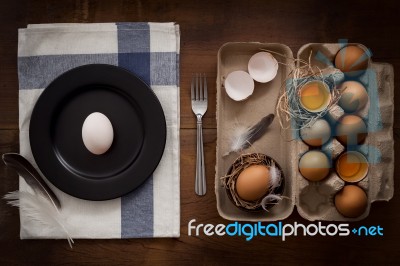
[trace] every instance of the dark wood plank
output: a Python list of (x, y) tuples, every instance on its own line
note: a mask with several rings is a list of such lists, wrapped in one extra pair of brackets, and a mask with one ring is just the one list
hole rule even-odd
[[(247, 243), (243, 237), (225, 237), (188, 236), (187, 225), (192, 218), (201, 223), (230, 223), (218, 216), (214, 191), (216, 127), (215, 114), (215, 85), (218, 49), (223, 43), (231, 41), (254, 41), (283, 43), (291, 47), (294, 53), (306, 42), (334, 42), (342, 38), (349, 38), (351, 42), (359, 42), (368, 46), (374, 54), (374, 60), (393, 64), (395, 71), (395, 85), (400, 83), (400, 37), (398, 33), (400, 7), (396, 1), (358, 1), (351, 3), (344, 1), (325, 2), (313, 0), (301, 1), (213, 1), (209, 0), (199, 1), (160, 0), (154, 1), (46, 0), (0, 1), (0, 154), (18, 151), (18, 95), (17, 72), (17, 28), (24, 27), (29, 23), (84, 22), (135, 21), (176, 21), (181, 27), (181, 194), (181, 237), (177, 239), (89, 240), (77, 240), (73, 250), (69, 249), (66, 241), (42, 240), (19, 240), (19, 223), (18, 210), (6, 205), (4, 201), (0, 201), (0, 261), (2, 265), (27, 264), (78, 264), (99, 265), (122, 264), (233, 264), (241, 263), (278, 264), (400, 264), (400, 232), (397, 227), (400, 222), (399, 195), (400, 182), (395, 181), (395, 197), (389, 202), (373, 203), (369, 218), (351, 225), (380, 225), (384, 228), (385, 236), (381, 238), (358, 238), (353, 236), (344, 238), (302, 237), (291, 238), (284, 242), (279, 239), (270, 237), (258, 237)], [(210, 98), (209, 108), (204, 120), (204, 129), (208, 194), (204, 197), (196, 197), (194, 192), (195, 144), (195, 120), (189, 103), (189, 86), (192, 74), (197, 72), (206, 73), (209, 78)], [(17, 175), (0, 163), (0, 195), (18, 188)], [(400, 150), (400, 112), (396, 108), (394, 128), (396, 155)], [(285, 222), (290, 223), (299, 222), (309, 224), (295, 211)], [(395, 105), (400, 104), (400, 94), (395, 92)], [(396, 156), (395, 173), (399, 171), (399, 160)]]

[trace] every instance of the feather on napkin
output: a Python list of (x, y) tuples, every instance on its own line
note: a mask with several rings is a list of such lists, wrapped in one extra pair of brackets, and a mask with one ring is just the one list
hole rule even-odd
[(46, 198), (39, 194), (34, 194), (24, 191), (16, 191), (7, 193), (4, 197), (8, 204), (20, 208), (20, 211), (24, 212), (26, 216), (30, 219), (43, 225), (59, 231), (64, 235), (68, 242), (71, 248), (74, 242), (67, 229), (64, 223), (60, 213), (56, 207)]

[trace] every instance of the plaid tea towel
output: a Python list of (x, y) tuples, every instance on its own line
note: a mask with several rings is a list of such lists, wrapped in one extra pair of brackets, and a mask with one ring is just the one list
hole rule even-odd
[[(152, 176), (142, 185), (132, 193), (117, 199), (97, 202), (79, 199), (66, 194), (49, 184), (62, 203), (61, 215), (72, 238), (128, 238), (151, 237), (180, 237), (180, 195), (179, 114), (179, 43), (180, 39), (179, 26), (173, 23), (98, 23), (96, 24), (46, 24), (30, 25), (26, 28), (19, 30), (18, 55), (20, 153), (36, 166), (32, 154), (29, 142), (29, 123), (32, 110), (39, 96), (52, 80), (68, 70), (82, 65), (98, 63), (116, 65), (131, 71), (149, 85), (159, 99), (165, 114), (167, 127), (167, 138), (165, 150), (161, 161)], [(53, 228), (48, 228), (28, 218), (23, 211), (20, 211), (21, 230), (20, 235), (21, 239), (40, 238), (63, 238), (63, 233)], [(20, 191), (30, 190), (24, 180), (20, 177)]]

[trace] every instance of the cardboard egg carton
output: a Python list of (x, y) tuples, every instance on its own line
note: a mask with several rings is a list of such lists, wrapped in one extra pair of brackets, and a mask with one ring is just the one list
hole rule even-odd
[[(282, 167), (285, 178), (285, 187), (282, 201), (267, 212), (262, 211), (255, 213), (246, 212), (239, 209), (230, 201), (222, 185), (220, 178), (225, 175), (231, 164), (241, 154), (235, 153), (224, 156), (229, 149), (230, 142), (235, 131), (239, 126), (251, 126), (258, 122), (264, 116), (275, 112), (276, 104), (285, 87), (283, 86), (289, 73), (289, 68), (285, 66), (292, 63), (293, 54), (290, 48), (282, 44), (254, 43), (227, 43), (221, 47), (218, 54), (217, 97), (217, 136), (215, 189), (218, 213), (225, 219), (239, 221), (273, 221), (285, 219), (292, 213), (295, 205), (301, 216), (308, 220), (350, 221), (363, 219), (369, 214), (372, 202), (391, 199), (393, 195), (394, 154), (393, 145), (393, 69), (391, 65), (384, 63), (369, 62), (369, 69), (362, 75), (356, 78), (367, 88), (370, 100), (365, 108), (358, 113), (366, 122), (369, 133), (364, 143), (358, 148), (367, 158), (370, 163), (367, 177), (357, 183), (368, 194), (368, 206), (364, 214), (356, 218), (347, 218), (338, 213), (334, 205), (334, 196), (346, 184), (332, 169), (328, 177), (318, 182), (311, 182), (302, 177), (298, 169), (298, 163), (300, 156), (310, 148), (289, 130), (283, 131), (276, 117), (265, 135), (242, 153), (260, 152), (274, 158)], [(271, 51), (280, 64), (277, 76), (269, 83), (256, 83), (253, 95), (243, 102), (236, 102), (229, 98), (223, 88), (224, 79), (231, 72), (237, 70), (247, 71), (247, 64), (250, 57), (262, 49)], [(308, 61), (311, 50), (316, 56), (311, 56), (311, 64), (324, 68), (332, 61), (343, 44), (305, 44), (299, 51), (297, 57)], [(329, 143), (320, 148), (326, 153), (335, 158), (346, 149), (333, 137)], [(326, 117), (332, 124), (344, 113), (338, 106), (334, 111), (330, 112)]]

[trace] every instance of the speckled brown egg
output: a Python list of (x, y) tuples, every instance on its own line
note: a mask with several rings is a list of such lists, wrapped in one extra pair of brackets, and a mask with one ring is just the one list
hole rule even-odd
[(335, 195), (334, 201), (336, 208), (342, 215), (346, 217), (353, 218), (358, 217), (364, 213), (367, 208), (368, 204), (368, 199), (365, 191), (361, 188), (355, 185), (347, 185)]
[(336, 126), (336, 135), (338, 140), (344, 145), (350, 146), (353, 145), (357, 145), (363, 142), (367, 135), (367, 127), (365, 123), (360, 116), (353, 115), (343, 115), (339, 120)]
[(252, 165), (242, 171), (238, 177), (236, 181), (236, 191), (239, 197), (244, 200), (249, 201), (256, 201), (260, 199), (265, 196), (267, 192), (270, 185), (270, 173), (268, 167), (261, 165)]
[(303, 177), (311, 181), (319, 181), (325, 178), (329, 173), (331, 167), (330, 162), (326, 154), (320, 151), (313, 150), (307, 152), (300, 158), (299, 165), (299, 170)]
[(353, 113), (358, 111), (362, 109), (367, 104), (368, 100), (368, 94), (365, 88), (361, 83), (354, 81), (346, 81), (339, 86), (338, 89), (341, 93), (340, 99), (338, 103), (343, 110), (348, 113)]
[(335, 67), (339, 69), (343, 72), (347, 74), (355, 74), (362, 71), (366, 70), (368, 66), (369, 57), (366, 53), (366, 51), (359, 46), (355, 45), (348, 45), (340, 50), (335, 57)]

